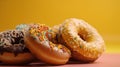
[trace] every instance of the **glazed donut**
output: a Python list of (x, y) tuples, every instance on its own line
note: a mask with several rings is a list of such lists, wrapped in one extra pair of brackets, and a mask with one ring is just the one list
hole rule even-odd
[(79, 60), (85, 62), (92, 62), (96, 60), (96, 59), (100, 57), (100, 55), (104, 52), (105, 48), (104, 41), (100, 35), (97, 31), (97, 30), (87, 23), (85, 21), (74, 18), (69, 18), (71, 19), (66, 19), (63, 23), (61, 29), (62, 36), (66, 43), (66, 47), (67, 45), (70, 50), (71, 50), (72, 56), (74, 59)]
[(40, 60), (41, 60), (47, 63), (52, 64), (63, 64), (67, 63), (67, 62), (69, 59), (71, 55), (70, 51), (64, 46), (63, 46), (60, 44), (56, 44), (49, 40), (51, 36), (51, 32), (52, 32), (50, 28), (48, 26), (41, 24), (32, 24), (34, 25), (30, 27), (26, 33), (24, 38), (26, 45), (33, 55)]
[(56, 25), (51, 28), (51, 29), (53, 32), (51, 35), (51, 39), (52, 37), (51, 41), (57, 44), (59, 43), (63, 44), (62, 41), (61, 33), (60, 32), (60, 28), (62, 24), (58, 24), (60, 25)]
[(5, 64), (12, 64), (16, 65), (17, 64), (26, 64), (30, 62), (32, 62), (32, 61), (34, 58), (30, 52), (25, 46), (23, 38), (24, 34), (22, 31), (14, 30), (8, 30), (10, 31), (5, 31), (0, 33), (0, 61)]

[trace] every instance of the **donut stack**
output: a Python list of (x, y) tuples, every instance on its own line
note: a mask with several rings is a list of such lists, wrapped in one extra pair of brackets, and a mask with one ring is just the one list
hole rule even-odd
[(4, 31), (0, 33), (0, 61), (4, 64), (14, 64), (12, 65), (27, 64), (33, 62), (34, 60), (38, 60), (46, 63), (55, 65), (66, 64), (69, 60), (71, 58), (78, 61), (87, 63), (92, 62), (93, 62), (101, 56), (105, 49), (104, 41), (96, 29), (86, 22), (80, 19), (72, 18), (68, 18), (70, 19), (66, 19), (62, 24), (58, 25), (56, 25), (50, 28), (50, 27), (44, 24), (35, 23), (31, 24), (21, 24), (16, 26), (16, 29), (12, 30)]

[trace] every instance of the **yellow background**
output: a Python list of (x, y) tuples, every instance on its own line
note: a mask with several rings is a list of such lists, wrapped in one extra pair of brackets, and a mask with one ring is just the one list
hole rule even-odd
[(84, 19), (85, 20), (95, 27), (103, 37), (106, 43), (107, 51), (105, 52), (112, 53), (120, 53), (120, 0), (0, 0), (0, 31), (8, 30), (9, 29), (13, 29), (17, 24), (24, 23), (28, 23), (37, 22), (46, 24), (50, 26), (52, 26), (61, 23), (67, 18), (73, 17), (80, 18)]

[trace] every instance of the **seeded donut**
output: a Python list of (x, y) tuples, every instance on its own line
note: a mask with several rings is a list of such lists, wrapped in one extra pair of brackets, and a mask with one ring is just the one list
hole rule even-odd
[(47, 63), (52, 64), (63, 64), (67, 63), (67, 62), (69, 59), (71, 55), (70, 51), (64, 46), (63, 46), (60, 44), (54, 44), (51, 40), (50, 42), (51, 37), (51, 33), (52, 33), (51, 29), (47, 26), (42, 24), (32, 24), (34, 25), (30, 27), (26, 33), (24, 38), (26, 45), (34, 56), (40, 60), (41, 60)]
[(0, 33), (0, 61), (2, 61), (2, 63), (7, 64), (15, 64), (13, 65), (18, 64), (26, 64), (30, 62), (32, 62), (32, 61), (34, 58), (30, 52), (26, 47), (24, 43), (23, 36), (24, 38), (24, 33), (22, 31), (14, 30), (8, 30), (10, 31), (5, 31)]
[(104, 41), (100, 35), (95, 28), (94, 28), (86, 22), (85, 21), (74, 18), (69, 18), (71, 19), (66, 19), (62, 25), (61, 30), (62, 36), (66, 43), (66, 44), (71, 51), (72, 53), (72, 57), (77, 60), (79, 60), (85, 62), (92, 62), (94, 61), (101, 56), (102, 52), (103, 53), (105, 49)]

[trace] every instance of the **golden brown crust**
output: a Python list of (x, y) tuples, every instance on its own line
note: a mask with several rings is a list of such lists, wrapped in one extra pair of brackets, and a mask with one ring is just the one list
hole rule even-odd
[(95, 61), (99, 56), (100, 58), (100, 56), (104, 51), (105, 47), (104, 42), (102, 38), (96, 30), (96, 29), (91, 26), (87, 23), (85, 21), (76, 19), (75, 18), (72, 18), (65, 20), (62, 26), (62, 31), (61, 29), (63, 39), (64, 39), (67, 44), (66, 44), (70, 49), (72, 52), (72, 57), (78, 60), (86, 62), (90, 62)]
[[(41, 45), (41, 44), (36, 43), (38, 42), (33, 41), (33, 39), (29, 37), (25, 37), (25, 41), (27, 45), (27, 46), (31, 52), (32, 52), (34, 56), (38, 58), (38, 59), (51, 64), (64, 64), (68, 61), (69, 55), (70, 54), (64, 53), (66, 54), (61, 54), (55, 51), (52, 51), (51, 49)], [(30, 42), (31, 41), (33, 42)]]
[[(44, 43), (46, 42), (50, 42), (48, 41), (44, 41), (46, 40), (41, 41), (38, 39), (37, 38), (35, 35), (34, 37), (32, 36), (31, 35), (29, 30), (28, 33), (27, 31), (24, 38), (26, 45), (33, 55), (38, 59), (50, 64), (63, 64), (67, 63), (68, 59), (69, 61), (70, 55), (69, 51), (66, 47), (65, 49), (62, 45), (59, 45), (63, 47), (65, 51), (64, 51), (60, 48), (61, 49), (57, 48), (60, 46), (56, 47), (54, 46), (58, 44), (55, 44), (51, 42), (48, 44)], [(36, 31), (38, 30), (34, 28)], [(46, 38), (44, 35), (42, 36)], [(40, 31), (39, 35), (41, 33)], [(34, 38), (35, 36), (36, 38)]]
[(0, 61), (2, 61), (2, 63), (7, 64), (15, 64), (13, 65), (22, 64), (26, 64), (32, 62), (35, 58), (30, 54), (32, 53), (20, 53), (16, 56), (15, 57), (14, 53), (5, 52), (1, 55), (0, 56)]

